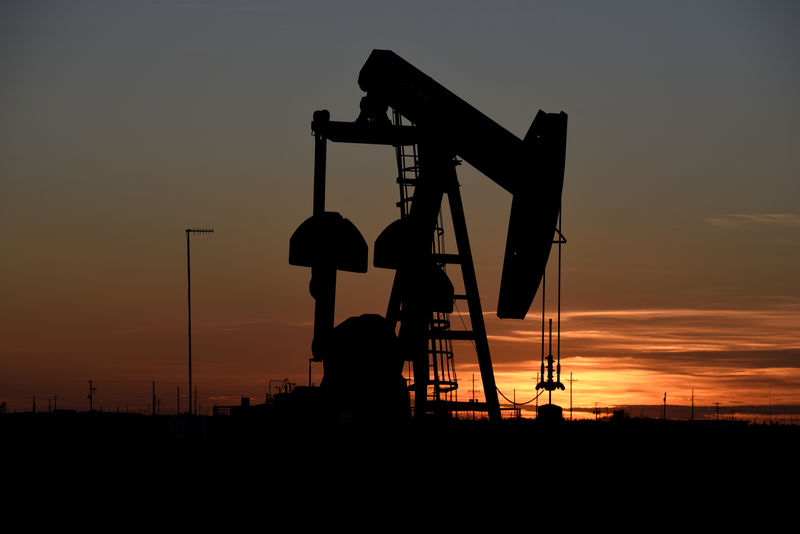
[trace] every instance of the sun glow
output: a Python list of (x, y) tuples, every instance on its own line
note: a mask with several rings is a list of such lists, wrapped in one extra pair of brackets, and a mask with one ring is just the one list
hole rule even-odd
[[(667, 394), (667, 404), (686, 406), (714, 406), (718, 403), (733, 411), (736, 407), (799, 404), (800, 395), (800, 305), (790, 303), (775, 308), (758, 310), (706, 309), (639, 309), (578, 311), (562, 313), (561, 340), (561, 380), (568, 389), (553, 393), (553, 401), (568, 410), (571, 388), (573, 409), (580, 409), (581, 417), (592, 417), (595, 404), (602, 407), (642, 405), (659, 406)], [(537, 372), (541, 372), (541, 328), (520, 329), (518, 322), (510, 326), (487, 314), (497, 386), (510, 400), (515, 393), (518, 403), (534, 398)], [(460, 375), (478, 371), (477, 365), (459, 365)], [(540, 404), (548, 401), (545, 393), (538, 399)], [(570, 372), (575, 382), (569, 384)]]

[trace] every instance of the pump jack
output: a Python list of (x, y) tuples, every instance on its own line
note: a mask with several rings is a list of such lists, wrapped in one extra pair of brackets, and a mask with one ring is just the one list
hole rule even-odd
[[(333, 406), (359, 416), (385, 414), (390, 406), (396, 414), (408, 413), (408, 389), (402, 375), (404, 361), (413, 362), (414, 417), (422, 417), (434, 408), (428, 400), (431, 346), (437, 340), (472, 340), (475, 344), (489, 418), (499, 420), (500, 411), (487, 337), (456, 172), (458, 156), (513, 195), (497, 311), (498, 318), (525, 318), (544, 275), (560, 213), (565, 158), (567, 114), (538, 112), (522, 141), (394, 53), (386, 50), (374, 50), (361, 70), (357, 82), (366, 95), (361, 100), (359, 117), (353, 122), (331, 121), (328, 110), (314, 112), (312, 126), (315, 142), (313, 215), (301, 224), (291, 238), (289, 264), (311, 267), (310, 294), (316, 300), (311, 359), (324, 363), (323, 386)], [(414, 147), (414, 177), (397, 177), (401, 187), (413, 185), (413, 195), (400, 200), (401, 218), (389, 225), (375, 240), (373, 266), (396, 270), (385, 318), (373, 314), (350, 318), (334, 328), (336, 270), (366, 273), (369, 253), (364, 239), (354, 224), (336, 212), (325, 212), (326, 141)], [(431, 246), (444, 194), (448, 195), (458, 254), (443, 254)], [(473, 330), (450, 330), (431, 318), (452, 312), (455, 297), (466, 298)], [(443, 266), (447, 264), (460, 264), (466, 296), (457, 296)], [(369, 401), (359, 406), (355, 393), (366, 384), (374, 385)], [(387, 116), (389, 106), (394, 110), (394, 124)], [(404, 126), (401, 117), (412, 123)]]

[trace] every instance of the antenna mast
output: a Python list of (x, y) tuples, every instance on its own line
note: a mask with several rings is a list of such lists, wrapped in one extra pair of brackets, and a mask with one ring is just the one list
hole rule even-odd
[(188, 320), (188, 371), (189, 393), (189, 412), (191, 415), (192, 409), (192, 363), (191, 308), (191, 287), (190, 264), (190, 234), (194, 233), (205, 234), (214, 233), (213, 228), (188, 228), (185, 230), (186, 238), (187, 262), (187, 298)]

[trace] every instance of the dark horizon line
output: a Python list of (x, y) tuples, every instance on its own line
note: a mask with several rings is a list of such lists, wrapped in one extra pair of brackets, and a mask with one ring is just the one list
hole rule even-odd
[[(694, 405), (694, 407), (690, 404), (673, 404), (668, 402), (666, 405), (668, 412), (670, 409), (683, 410), (709, 410), (715, 412), (718, 408), (721, 413), (729, 413), (733, 410), (737, 413), (746, 413), (767, 414), (771, 412), (774, 415), (800, 415), (800, 404), (776, 404), (770, 405), (750, 404), (736, 405), (720, 403), (718, 407), (715, 405)], [(595, 409), (599, 410), (640, 409), (656, 409), (663, 410), (664, 404), (625, 404), (621, 405), (589, 406), (573, 406), (572, 411), (586, 411), (594, 413)]]
[[(719, 407), (712, 405), (692, 405), (666, 403), (667, 410), (689, 411), (693, 409), (698, 412), (717, 412), (728, 414), (732, 412), (740, 414), (800, 415), (800, 404), (750, 405), (724, 405), (720, 403)], [(117, 407), (111, 408), (103, 406), (98, 409), (90, 410), (71, 408), (62, 408), (50, 410), (44, 409), (35, 411), (29, 410), (9, 410), (0, 416), (14, 413), (21, 414), (42, 414), (62, 412), (89, 413), (121, 413), (139, 414), (144, 410), (149, 413), (152, 407), (121, 410)], [(664, 404), (641, 404), (599, 405), (595, 406), (573, 406), (571, 411), (593, 413), (597, 411), (602, 413), (620, 410), (664, 410)], [(532, 411), (538, 408), (534, 405), (528, 404), (516, 406), (524, 411)], [(514, 404), (508, 403), (502, 403), (502, 408), (511, 408)], [(561, 406), (565, 413), (569, 411), (569, 407)], [(170, 411), (166, 410), (163, 415), (169, 415)], [(254, 404), (250, 407), (254, 407), (261, 404)]]

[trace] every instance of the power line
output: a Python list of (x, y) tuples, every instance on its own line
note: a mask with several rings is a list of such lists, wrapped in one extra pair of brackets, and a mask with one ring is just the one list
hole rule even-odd
[(508, 402), (514, 404), (518, 406), (523, 406), (528, 404), (532, 402), (538, 398), (544, 390), (541, 391), (537, 393), (534, 397), (529, 400), (525, 402), (515, 402), (507, 398), (502, 392), (499, 388), (496, 388), (499, 394)]

